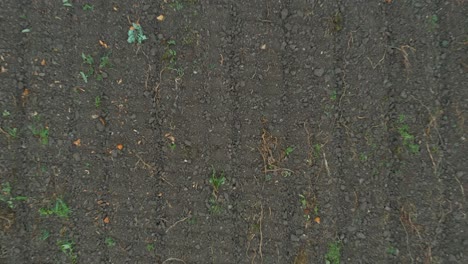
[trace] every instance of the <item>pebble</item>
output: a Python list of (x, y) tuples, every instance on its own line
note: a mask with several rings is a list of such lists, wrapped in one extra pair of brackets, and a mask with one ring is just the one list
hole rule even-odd
[(287, 9), (286, 8), (281, 11), (281, 16), (282, 20), (285, 20), (287, 18), (288, 14), (289, 13)]
[(357, 238), (361, 239), (365, 239), (366, 237), (363, 233), (359, 232), (356, 234)]
[(73, 155), (73, 159), (78, 162), (82, 159), (81, 158), (79, 154), (80, 153), (74, 153)]
[(323, 75), (325, 71), (323, 68), (319, 68), (314, 70), (314, 75), (318, 77), (324, 76)]

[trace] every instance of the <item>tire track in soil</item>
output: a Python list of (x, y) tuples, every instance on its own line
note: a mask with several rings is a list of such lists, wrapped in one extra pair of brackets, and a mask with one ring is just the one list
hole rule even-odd
[[(452, 263), (463, 263), (468, 261), (468, 257), (464, 251), (467, 246), (468, 237), (465, 230), (467, 225), (466, 211), (467, 171), (465, 166), (468, 162), (465, 154), (468, 150), (466, 143), (466, 126), (463, 121), (468, 111), (468, 105), (458, 98), (468, 98), (468, 93), (466, 89), (458, 89), (467, 86), (466, 77), (463, 81), (463, 72), (466, 76), (468, 60), (466, 49), (462, 46), (463, 36), (467, 34), (462, 24), (460, 24), (468, 10), (466, 3), (453, 1), (448, 4), (437, 1), (433, 14), (437, 14), (440, 20), (440, 28), (437, 32), (439, 37), (435, 41), (441, 47), (437, 49), (440, 60), (437, 70), (433, 77), (438, 80), (436, 88), (438, 101), (442, 110), (442, 116), (440, 122), (440, 133), (442, 140), (438, 145), (443, 151), (438, 181), (442, 181), (443, 195), (447, 202), (444, 206), (451, 208), (446, 215), (442, 215), (436, 227), (434, 237), (431, 242), (432, 250), (432, 255), (439, 257), (434, 261), (446, 259)], [(449, 45), (445, 48), (444, 41), (449, 41)]]
[[(342, 245), (342, 259), (354, 263), (366, 263), (371, 262), (382, 263), (386, 261), (385, 250), (387, 246), (385, 236), (388, 232), (386, 217), (385, 204), (388, 198), (386, 187), (388, 183), (384, 166), (384, 161), (389, 157), (388, 146), (384, 145), (386, 132), (384, 124), (384, 117), (388, 108), (380, 106), (387, 96), (383, 84), (386, 80), (383, 62), (388, 44), (386, 37), (386, 25), (382, 10), (382, 4), (377, 2), (360, 5), (339, 1), (339, 13), (335, 13), (335, 17), (340, 16), (342, 21), (342, 29), (337, 33), (335, 73), (338, 90), (334, 99), (337, 110), (337, 135), (339, 139), (341, 175), (337, 190), (340, 194), (338, 200), (339, 209), (337, 226), (339, 226), (338, 235)], [(368, 252), (369, 247), (374, 250)]]
[[(179, 78), (170, 72), (165, 72), (160, 86), (160, 96), (161, 126), (164, 134), (169, 133), (176, 138), (176, 148), (171, 151), (168, 139), (164, 139), (164, 163), (163, 174), (169, 183), (163, 189), (163, 201), (161, 212), (165, 220), (160, 247), (164, 259), (175, 258), (183, 259), (187, 263), (201, 263), (211, 261), (215, 263), (236, 263), (236, 231), (235, 209), (230, 209), (236, 198), (236, 175), (232, 165), (231, 126), (233, 116), (231, 109), (233, 102), (229, 90), (231, 84), (227, 82), (229, 72), (222, 69), (227, 66), (229, 60), (222, 49), (223, 39), (217, 34), (226, 30), (234, 30), (232, 16), (228, 5), (215, 2), (201, 1), (200, 5), (189, 6), (178, 12), (167, 11), (167, 23), (161, 25), (160, 33), (164, 36), (165, 41), (172, 39), (176, 40), (177, 63), (186, 70), (184, 76)], [(210, 202), (212, 190), (209, 180), (212, 165), (218, 172), (225, 171), (226, 184), (220, 187), (218, 203), (222, 206), (221, 213), (210, 213), (212, 206)], [(196, 30), (199, 35), (198, 41), (180, 46), (186, 30)]]
[[(14, 12), (2, 12), (10, 10), (20, 10), (20, 12), (24, 12), (27, 5), (24, 1), (15, 1), (14, 4), (10, 3), (6, 3), (0, 14), (0, 20), (6, 24), (10, 21), (10, 24), (2, 29), (2, 36), (0, 44), (0, 54), (2, 57), (2, 66), (8, 71), (0, 73), (2, 82), (1, 92), (2, 96), (2, 110), (10, 110), (11, 117), (15, 119), (11, 125), (19, 129), (24, 128), (25, 112), (24, 108), (21, 102), (21, 96), (25, 87), (28, 87), (29, 81), (27, 77), (27, 67), (25, 63), (26, 47), (28, 41), (25, 35), (18, 34), (26, 24), (11, 23), (16, 19)], [(27, 232), (29, 229), (28, 223), (31, 223), (31, 213), (28, 207), (21, 205), (17, 205), (15, 211), (10, 211), (2, 206), (1, 211), (2, 220), (1, 225), (2, 232), (0, 236), (0, 260), (6, 263), (21, 263), (30, 258), (30, 254), (27, 250), (31, 245), (31, 243), (23, 243), (20, 241), (30, 241)], [(22, 145), (24, 144), (20, 138), (16, 140), (9, 142), (1, 149), (5, 151), (1, 156), (2, 160), (2, 176), (0, 179), (2, 186), (8, 181), (12, 187), (12, 194), (25, 196), (29, 195), (29, 182), (24, 180), (21, 176), (25, 175), (27, 160), (26, 152)], [(11, 239), (7, 234), (15, 234), (15, 239)], [(5, 222), (4, 218), (9, 219), (10, 223)], [(6, 124), (2, 121), (2, 130)], [(4, 229), (5, 225), (11, 225), (10, 227)], [(24, 245), (19, 247), (15, 245)], [(10, 102), (6, 101), (7, 98)]]
[[(155, 107), (154, 97), (151, 90), (159, 68), (157, 61), (151, 57), (154, 53), (151, 48), (158, 45), (157, 41), (152, 32), (157, 26), (154, 16), (159, 3), (146, 4), (140, 1), (136, 3), (119, 4), (117, 14), (129, 14), (128, 18), (133, 22), (139, 21), (149, 38), (140, 46), (128, 44), (120, 35), (96, 33), (108, 39), (112, 49), (111, 63), (115, 64), (115, 68), (122, 71), (109, 71), (115, 74), (123, 74), (111, 76), (112, 84), (103, 88), (107, 102), (107, 110), (102, 113), (106, 115), (106, 126), (103, 132), (106, 136), (103, 145), (107, 152), (103, 158), (108, 192), (99, 197), (106, 205), (98, 221), (103, 221), (106, 214), (109, 218), (109, 224), (104, 225), (101, 241), (102, 245), (106, 247), (103, 242), (106, 237), (112, 237), (117, 246), (108, 248), (108, 262), (143, 263), (154, 262), (159, 263), (161, 259), (157, 251), (157, 242), (160, 238), (161, 217), (158, 213), (159, 203), (158, 193), (161, 189), (160, 173), (162, 166), (161, 149), (161, 142), (162, 134), (160, 128), (152, 120), (158, 120), (158, 111)], [(107, 32), (126, 32), (129, 27), (127, 16), (122, 16), (118, 23), (114, 23), (110, 17), (105, 23)], [(107, 10), (113, 10), (113, 3), (105, 3)], [(123, 144), (123, 150), (117, 150), (117, 144)], [(142, 9), (149, 10), (142, 16)]]
[[(439, 123), (441, 118), (440, 103), (441, 84), (439, 80), (440, 72), (440, 39), (436, 24), (430, 19), (441, 10), (438, 1), (426, 5), (408, 4), (395, 5), (388, 8), (388, 18), (390, 22), (392, 35), (391, 41), (393, 52), (390, 58), (390, 68), (392, 81), (393, 89), (393, 118), (388, 131), (394, 135), (394, 144), (392, 148), (394, 159), (392, 176), (398, 179), (395, 183), (395, 191), (398, 195), (393, 198), (393, 219), (395, 228), (392, 239), (400, 252), (396, 258), (400, 261), (406, 263), (440, 261), (443, 257), (435, 255), (438, 243), (437, 238), (442, 223), (451, 212), (450, 205), (443, 194), (446, 187), (439, 178), (445, 174), (443, 165), (434, 163), (445, 155), (433, 151), (440, 147)], [(403, 114), (420, 147), (420, 152), (408, 155), (397, 129), (401, 126), (400, 115)], [(399, 69), (405, 75), (394, 76)]]

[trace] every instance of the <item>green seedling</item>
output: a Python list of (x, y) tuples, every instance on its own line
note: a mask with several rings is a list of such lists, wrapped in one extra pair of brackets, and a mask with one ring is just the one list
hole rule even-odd
[(154, 251), (155, 247), (155, 245), (151, 243), (149, 245), (148, 243), (146, 247), (147, 251)]
[(223, 210), (223, 209), (221, 205), (218, 201), (216, 196), (212, 195), (210, 199), (209, 200), (209, 209), (210, 213), (215, 214), (220, 214)]
[(320, 157), (321, 150), (322, 146), (321, 144), (315, 144), (313, 145), (314, 151), (314, 157), (316, 158)]
[(94, 6), (90, 4), (84, 4), (82, 7), (83, 10), (86, 11), (94, 11)]
[(19, 16), (21, 19), (27, 19), (27, 16), (24, 14), (23, 14)]
[(88, 75), (82, 71), (80, 71), (80, 75), (85, 83), (89, 82), (88, 81)]
[(432, 31), (438, 28), (439, 28), (439, 20), (438, 16), (434, 14), (434, 15), (428, 17), (429, 28), (431, 32)]
[(340, 254), (341, 248), (341, 246), (339, 241), (328, 244), (329, 245), (328, 250), (325, 256), (325, 263), (328, 264), (340, 264), (341, 252)]
[(14, 196), (11, 194), (12, 188), (9, 182), (7, 182), (3, 184), (2, 185), (0, 196), (0, 201), (7, 203), (8, 207), (12, 209), (13, 209), (17, 206), (14, 204), (18, 201), (24, 201), (28, 199), (27, 197), (23, 196)]
[(335, 101), (337, 98), (337, 91), (335, 90), (331, 93), (330, 98), (331, 100)]
[(99, 70), (100, 69), (104, 69), (102, 68), (110, 67), (112, 66), (109, 59), (110, 52), (106, 54), (100, 58)]
[(47, 240), (50, 236), (50, 232), (46, 230), (42, 230), (39, 239), (43, 241)]
[(49, 141), (49, 131), (48, 127), (38, 128), (31, 126), (31, 130), (34, 136), (39, 137), (41, 142), (43, 145), (47, 145)]
[(398, 131), (399, 133), (402, 138), (403, 144), (405, 146), (413, 153), (418, 153), (419, 151), (420, 146), (418, 144), (414, 143), (415, 139), (413, 135), (409, 133), (409, 127), (405, 122), (405, 118), (404, 114), (399, 116), (399, 120), (400, 126), (399, 124)]
[(72, 2), (71, 4), (70, 0), (63, 0), (62, 3), (63, 1), (63, 6), (69, 7), (73, 7)]
[(388, 255), (389, 254), (392, 255), (396, 255), (397, 253), (397, 249), (395, 247), (391, 246), (389, 246), (386, 251)]
[(2, 113), (2, 117), (6, 118), (11, 116), (11, 114), (8, 110), (4, 110)]
[(184, 7), (182, 2), (178, 0), (176, 0), (172, 1), (169, 5), (170, 7), (174, 9), (174, 11), (179, 11), (183, 9)]
[(305, 209), (307, 208), (307, 200), (305, 196), (301, 194), (299, 194), (301, 206), (304, 210)]
[(95, 97), (95, 107), (98, 108), (101, 106), (101, 98), (99, 95)]
[(57, 198), (54, 207), (50, 209), (46, 208), (43, 208), (39, 209), (39, 212), (41, 216), (46, 216), (55, 215), (59, 217), (66, 218), (68, 218), (71, 211), (67, 204), (60, 198)]
[(4, 129), (6, 130), (6, 131), (10, 137), (15, 139), (18, 138), (18, 129), (16, 128), (12, 128), (8, 127)]
[(224, 184), (225, 183), (225, 179), (223, 171), (219, 176), (216, 176), (216, 171), (214, 167), (212, 167), (212, 174), (209, 180), (209, 183), (212, 185), (213, 189), (213, 193), (216, 195), (219, 191), (220, 186)]
[(361, 153), (359, 159), (360, 157), (360, 160), (364, 162), (365, 161), (367, 161), (368, 157), (366, 154), (367, 153)]
[(87, 64), (91, 66), (94, 64), (94, 60), (92, 56), (91, 55), (87, 55), (83, 53), (82, 54), (81, 56), (83, 60), (84, 65), (85, 64)]
[(291, 146), (290, 146), (286, 148), (285, 151), (285, 157), (288, 157), (294, 150), (295, 149)]
[(176, 144), (173, 142), (169, 144), (169, 147), (173, 152), (176, 148)]
[(74, 251), (74, 242), (70, 240), (59, 240), (57, 243), (57, 244), (62, 252), (70, 258), (72, 263), (74, 264), (77, 263), (77, 256), (75, 252)]
[(338, 32), (342, 30), (343, 28), (343, 18), (340, 12), (336, 12), (335, 15), (334, 14), (332, 18), (333, 30), (336, 32)]
[(138, 23), (132, 23), (132, 25), (129, 30), (128, 33), (128, 37), (127, 42), (131, 44), (135, 43), (136, 42), (140, 45), (143, 41), (148, 39), (147, 36), (144, 35), (143, 30), (140, 24)]
[(109, 247), (113, 247), (117, 244), (116, 243), (113, 238), (109, 237), (108, 236), (105, 240), (106, 245)]

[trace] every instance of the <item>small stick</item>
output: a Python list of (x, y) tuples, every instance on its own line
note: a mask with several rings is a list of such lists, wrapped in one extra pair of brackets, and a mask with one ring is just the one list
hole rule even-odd
[(166, 230), (166, 233), (168, 233), (168, 231), (178, 224), (188, 219), (190, 217), (184, 217), (186, 218), (182, 218), (182, 219), (177, 221)]

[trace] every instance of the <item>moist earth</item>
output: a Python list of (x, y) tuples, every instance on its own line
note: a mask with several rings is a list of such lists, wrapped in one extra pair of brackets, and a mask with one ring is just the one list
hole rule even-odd
[(0, 263), (436, 263), (468, 263), (468, 243), (466, 211), (467, 169), (468, 52), (468, 4), (465, 0), (435, 1), (258, 0), (244, 1), (213, 0), (59, 1), (3, 0), (1, 5), (0, 64)]

